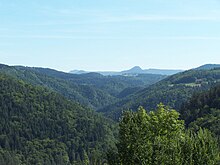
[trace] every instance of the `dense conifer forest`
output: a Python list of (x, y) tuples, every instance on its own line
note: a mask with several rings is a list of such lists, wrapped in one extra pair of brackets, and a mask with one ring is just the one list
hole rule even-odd
[(0, 0), (0, 165), (220, 165), (220, 31), (220, 0)]
[(169, 165), (204, 164), (212, 165), (220, 163), (219, 140), (220, 133), (219, 128), (220, 114), (220, 69), (206, 66), (176, 74), (171, 76), (155, 75), (151, 74), (106, 76), (96, 73), (89, 73), (78, 75), (61, 72), (52, 69), (17, 66), (0, 65), (0, 164), (7, 165), (26, 165), (30, 164), (49, 165), (99, 165), (104, 164), (108, 165), (161, 164)]
[(182, 120), (185, 120), (186, 126), (193, 129), (198, 130), (200, 127), (208, 129), (214, 133), (219, 137), (220, 137), (220, 126), (219, 128), (220, 120), (220, 84), (216, 86), (207, 91), (195, 94), (192, 98), (182, 105), (182, 107), (180, 111)]
[(104, 161), (106, 157), (105, 153), (110, 147), (114, 147), (114, 123), (104, 118), (93, 111), (78, 104), (68, 100), (62, 96), (50, 90), (40, 87), (35, 87), (31, 85), (7, 76), (3, 74), (0, 74), (0, 154), (0, 164), (43, 164), (47, 165), (51, 164), (55, 164), (59, 165), (64, 164), (85, 164), (82, 162), (90, 160), (91, 164), (100, 164)]
[(19, 66), (9, 66), (0, 64), (0, 72), (7, 74), (16, 78), (24, 81), (33, 85), (43, 86), (55, 91), (63, 95), (69, 99), (76, 101), (80, 103), (96, 110), (117, 101), (142, 89), (161, 80), (167, 76), (163, 76), (165, 75), (144, 74), (133, 76), (104, 76), (100, 74), (96, 73), (89, 73), (80, 75), (70, 74), (46, 68), (35, 68)]

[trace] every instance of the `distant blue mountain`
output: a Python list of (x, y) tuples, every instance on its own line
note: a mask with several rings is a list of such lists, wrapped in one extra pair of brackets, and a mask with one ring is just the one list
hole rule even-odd
[[(97, 71), (97, 73), (99, 73), (103, 75), (129, 75), (146, 74), (154, 74), (167, 75), (171, 75), (184, 71), (182, 70), (176, 70), (160, 69), (142, 69), (141, 67), (137, 66), (136, 66), (132, 68), (131, 69), (117, 72), (105, 71)], [(89, 73), (88, 71), (78, 70), (72, 70), (74, 71), (70, 71), (70, 73), (75, 74), (82, 74)]]
[(82, 74), (89, 73), (83, 70), (73, 70), (68, 73), (77, 74)]
[(145, 70), (142, 70), (142, 68), (138, 66), (136, 66), (132, 68), (131, 69), (119, 72), (121, 74), (144, 74), (145, 72)]

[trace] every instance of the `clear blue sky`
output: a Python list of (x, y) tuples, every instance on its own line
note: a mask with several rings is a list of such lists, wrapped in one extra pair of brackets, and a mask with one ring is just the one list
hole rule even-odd
[(220, 63), (220, 0), (0, 0), (0, 63), (12, 65), (18, 65), (48, 67), (64, 71), (76, 69), (81, 69), (93, 71), (98, 70), (120, 70), (127, 69), (133, 66), (138, 65), (144, 68), (186, 69), (198, 66), (207, 63)]

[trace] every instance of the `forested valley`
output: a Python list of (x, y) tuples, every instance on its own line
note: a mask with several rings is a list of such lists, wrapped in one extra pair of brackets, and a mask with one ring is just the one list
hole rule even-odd
[(206, 65), (169, 76), (156, 74), (137, 74), (104, 76), (98, 73), (72, 74), (62, 72), (47, 68), (37, 68), (18, 66), (11, 66), (0, 64), (0, 165), (27, 165), (31, 164), (48, 165), (117, 165), (156, 164), (175, 165), (220, 164), (220, 132), (219, 128), (220, 116), (220, 68), (210, 65)]

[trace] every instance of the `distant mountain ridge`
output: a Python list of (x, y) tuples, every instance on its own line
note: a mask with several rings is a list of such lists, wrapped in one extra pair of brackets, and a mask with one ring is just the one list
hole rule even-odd
[[(134, 67), (128, 70), (120, 71), (116, 72), (118, 71), (112, 72), (114, 71), (97, 71), (97, 73), (99, 73), (103, 75), (131, 75), (136, 74), (134, 75), (139, 74), (156, 74), (167, 75), (171, 75), (181, 72), (185, 71), (183, 70), (167, 69), (143, 69), (139, 66), (134, 66)], [(79, 70), (73, 70), (68, 73), (77, 74), (82, 74), (89, 73), (89, 71)]]

